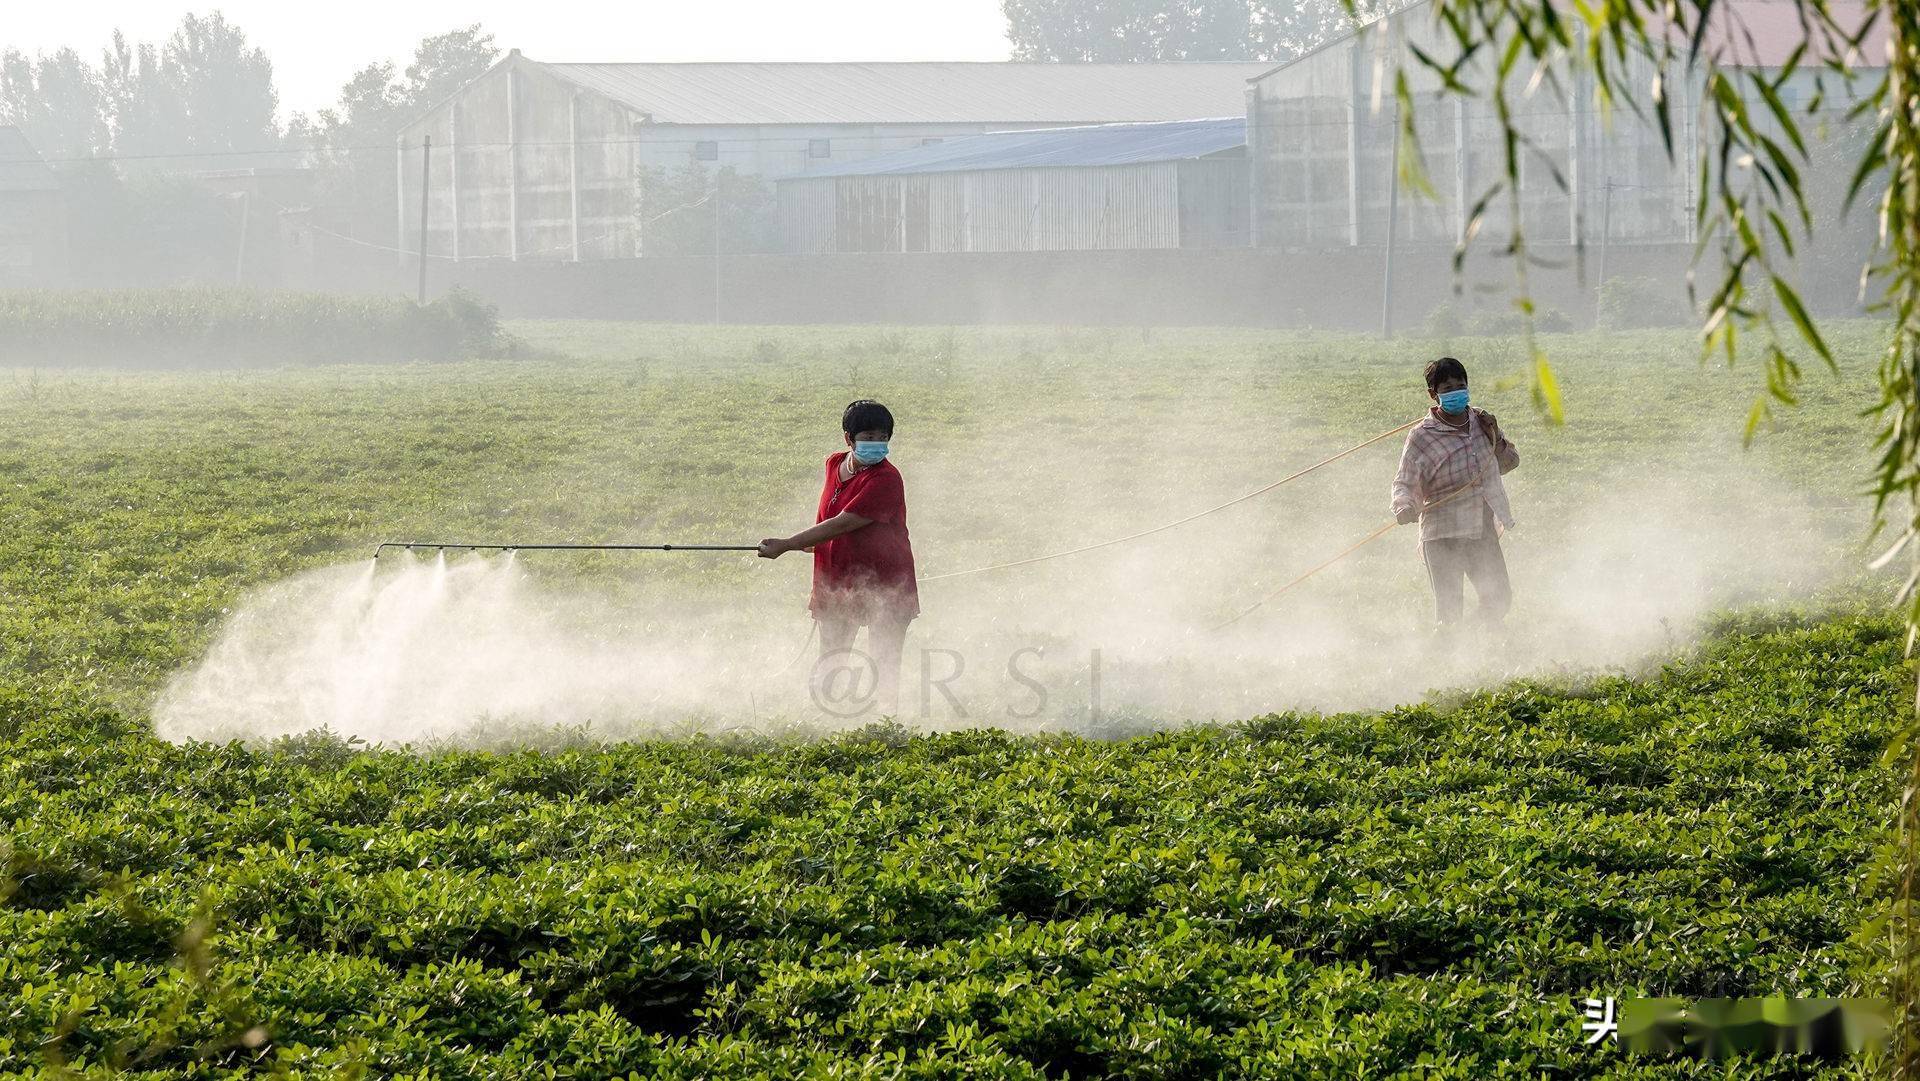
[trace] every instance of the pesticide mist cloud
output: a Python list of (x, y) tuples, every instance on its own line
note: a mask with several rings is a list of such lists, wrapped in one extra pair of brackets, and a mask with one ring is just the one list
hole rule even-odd
[[(626, 637), (595, 632), (590, 614), (593, 598), (542, 594), (513, 556), (417, 557), (405, 552), (362, 564), (323, 568), (255, 592), (240, 606), (199, 666), (170, 683), (156, 709), (157, 728), (165, 737), (267, 738), (321, 728), (382, 743), (438, 739), (499, 723), (575, 725), (641, 718), (684, 718), (712, 713), (721, 704), (718, 687), (734, 686), (758, 664), (756, 653), (734, 658), (687, 635)], [(744, 715), (753, 702), (725, 700)]]
[[(903, 671), (900, 720), (918, 728), (981, 726), (1118, 733), (1283, 710), (1377, 708), (1526, 674), (1564, 674), (1639, 666), (1690, 640), (1701, 615), (1726, 606), (1812, 595), (1853, 569), (1861, 521), (1722, 455), (1686, 456), (1659, 464), (1633, 459), (1569, 489), (1539, 491), (1525, 467), (1509, 478), (1521, 526), (1505, 540), (1517, 601), (1504, 634), (1435, 642), (1414, 530), (1399, 530), (1223, 631), (1225, 618), (1374, 527), (1384, 512), (1385, 478), (1377, 461), (1137, 543), (1019, 569), (925, 584)], [(700, 581), (668, 582), (635, 603), (509, 556), (399, 556), (312, 572), (259, 590), (242, 601), (200, 663), (176, 677), (155, 705), (156, 728), (167, 738), (265, 739), (321, 728), (378, 742), (499, 742), (536, 730), (581, 726), (603, 738), (802, 726), (811, 731), (878, 720), (871, 697), (809, 693), (803, 565), (783, 564), (768, 588), (725, 599)], [(1021, 479), (1054, 514), (1034, 517), (991, 553), (953, 544), (980, 519), (978, 448), (964, 447), (906, 462), (923, 575), (994, 561), (999, 554), (1058, 551), (1181, 516), (1217, 493), (1193, 491), (1176, 464), (1105, 464), (1106, 449)], [(1220, 493), (1245, 491), (1241, 477), (1226, 477)]]

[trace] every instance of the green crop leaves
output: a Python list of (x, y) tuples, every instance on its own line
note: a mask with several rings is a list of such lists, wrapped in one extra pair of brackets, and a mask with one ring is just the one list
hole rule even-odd
[(1862, 994), (1874, 960), (1854, 935), (1876, 904), (1863, 882), (1896, 773), (1877, 760), (1900, 715), (1902, 663), (1891, 619), (1841, 619), (1740, 629), (1649, 681), (1605, 680), (1572, 690), (1534, 683), (1378, 716), (1295, 714), (1113, 743), (980, 732), (877, 739), (870, 733), (745, 753), (714, 743), (638, 743), (552, 756), (464, 751), (426, 758), (394, 752), (164, 743), (73, 702), (9, 716), (0, 734), (11, 820), (0, 950), (0, 1071), (140, 1069), (140, 1076), (547, 1076), (730, 1076), (1375, 1076), (1414, 1066), (1444, 1077), (1599, 1075), (1618, 1065), (1611, 1052), (1580, 1048), (1572, 998), (1585, 994)]

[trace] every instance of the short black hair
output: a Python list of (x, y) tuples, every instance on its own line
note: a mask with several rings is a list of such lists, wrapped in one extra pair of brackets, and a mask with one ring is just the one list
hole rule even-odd
[(1462, 362), (1452, 357), (1441, 357), (1426, 366), (1424, 374), (1427, 388), (1432, 392), (1441, 382), (1449, 377), (1456, 377), (1463, 382), (1468, 382), (1468, 375)]
[(844, 433), (850, 435), (865, 431), (874, 430), (885, 431), (891, 437), (894, 427), (894, 419), (890, 411), (882, 403), (869, 399), (860, 399), (848, 404), (843, 414), (842, 424)]

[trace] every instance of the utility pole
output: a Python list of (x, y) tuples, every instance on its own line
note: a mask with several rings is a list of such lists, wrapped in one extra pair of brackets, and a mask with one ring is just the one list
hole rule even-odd
[[(509, 258), (516, 263), (520, 258), (520, 200), (519, 196), (520, 128), (518, 116), (519, 88), (518, 68), (510, 66), (507, 71), (507, 148), (508, 211), (509, 225)], [(509, 54), (517, 59), (518, 49)]]
[(396, 229), (392, 246), (395, 253), (396, 267), (396, 277), (405, 270), (405, 208), (406, 204), (405, 189), (405, 166), (406, 144), (404, 133), (395, 136), (395, 180)]
[(456, 101), (449, 108), (449, 135), (450, 219), (450, 259), (457, 264), (461, 255), (460, 173), (461, 141), (460, 131), (461, 119), (461, 105)]
[(1392, 144), (1391, 163), (1388, 179), (1389, 186), (1388, 195), (1383, 277), (1382, 338), (1392, 339), (1393, 334), (1394, 272), (1398, 193), (1400, 166), (1401, 125), (1400, 106), (1396, 99), (1393, 125), (1391, 131)]
[(721, 237), (721, 175), (717, 165), (714, 171), (713, 186), (711, 195), (713, 224), (713, 322), (718, 325), (722, 319)]
[[(250, 187), (241, 193), (242, 209), (235, 267), (235, 287), (245, 287), (245, 270), (247, 247), (249, 238), (252, 191)], [(258, 183), (257, 177), (252, 180)]]
[(578, 114), (580, 94), (577, 90), (570, 96), (568, 113), (569, 135), (569, 205), (571, 261), (578, 263), (581, 258), (580, 130)]
[(1358, 162), (1360, 152), (1363, 111), (1361, 107), (1361, 72), (1367, 69), (1364, 35), (1355, 38), (1350, 50), (1349, 80), (1347, 89), (1345, 134), (1346, 138), (1346, 230), (1348, 247), (1360, 246), (1359, 180), (1360, 172)]
[(1604, 288), (1608, 275), (1608, 257), (1610, 245), (1610, 236), (1611, 200), (1614, 183), (1609, 174), (1603, 185), (1603, 200), (1602, 223), (1596, 287), (1596, 298), (1600, 289)]
[(427, 271), (428, 255), (427, 251), (429, 223), (431, 135), (423, 136), (422, 158), (421, 208), (418, 247), (418, 304), (424, 306), (427, 302)]

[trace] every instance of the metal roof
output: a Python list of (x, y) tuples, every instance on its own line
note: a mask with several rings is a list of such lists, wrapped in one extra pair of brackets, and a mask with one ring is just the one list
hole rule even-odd
[(17, 126), (0, 126), (0, 191), (8, 192), (31, 191), (58, 191), (60, 186), (57, 178)]
[(1195, 159), (1241, 148), (1245, 145), (1245, 117), (1231, 117), (1161, 123), (1120, 124), (1018, 131), (946, 138), (938, 143), (779, 177), (783, 180), (846, 176), (909, 174), (1056, 167), (1094, 167)]
[(1267, 63), (1213, 62), (1097, 63), (935, 62), (821, 63), (542, 63), (523, 61), (623, 104), (662, 124), (1036, 123), (1060, 125), (1134, 121), (1164, 121), (1244, 113), (1246, 80), (1272, 67)]

